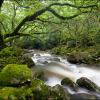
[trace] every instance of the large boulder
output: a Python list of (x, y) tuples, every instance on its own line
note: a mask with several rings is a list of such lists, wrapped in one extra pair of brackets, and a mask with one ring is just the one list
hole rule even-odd
[(67, 90), (65, 93), (63, 86), (59, 85), (57, 85), (53, 87), (49, 87), (50, 95), (48, 100), (70, 100), (70, 95)]
[(79, 93), (75, 94), (72, 94), (71, 98), (69, 99), (74, 100), (100, 100), (100, 97), (97, 97), (96, 95), (84, 93)]
[(89, 58), (90, 60), (90, 55), (86, 52), (72, 51), (74, 52), (72, 52), (68, 55), (67, 60), (71, 63), (77, 64), (78, 63), (88, 63)]
[(0, 67), (1, 69), (7, 65), (8, 64), (27, 64), (28, 67), (33, 67), (35, 65), (32, 59), (31, 58), (30, 54), (26, 54), (27, 52), (25, 51), (28, 51), (20, 48), (14, 47), (7, 47), (3, 49), (0, 51)]
[(94, 83), (92, 81), (85, 77), (83, 77), (79, 79), (75, 82), (81, 87), (87, 89), (91, 91), (98, 92), (100, 92), (100, 87), (99, 87)]
[(61, 81), (61, 85), (67, 86), (76, 91), (78, 90), (78, 85), (71, 80), (71, 79), (67, 77), (65, 78)]
[(34, 78), (36, 78), (40, 79), (44, 81), (47, 81), (48, 80), (46, 76), (45, 77), (45, 72), (42, 70), (37, 70), (39, 71), (35, 71), (33, 75), (34, 75)]
[[(9, 87), (3, 87), (5, 88), (1, 88), (0, 91), (0, 100), (27, 100), (26, 97), (29, 96), (29, 93), (32, 98), (31, 94), (31, 90), (30, 92), (28, 89), (21, 88)], [(27, 99), (30, 100), (35, 100), (33, 99)]]
[(45, 83), (43, 81), (35, 78), (32, 82), (31, 81), (30, 87), (29, 87), (33, 94), (33, 98), (35, 98), (31, 100), (48, 100), (49, 94), (50, 94), (49, 91), (47, 84), (46, 86)]
[(27, 65), (21, 65), (13, 64), (9, 64), (3, 68), (0, 74), (0, 85), (4, 85), (5, 87), (5, 85), (10, 86), (20, 84), (28, 80), (31, 80), (33, 76), (32, 73), (31, 69), (28, 68)]
[(35, 66), (35, 64), (31, 58), (32, 57), (29, 57), (24, 55), (22, 56), (21, 56), (19, 60), (21, 64), (28, 64), (26, 65), (30, 68), (34, 66)]
[(1, 89), (0, 90), (0, 100), (16, 100), (19, 99), (15, 96), (16, 94), (14, 93), (18, 91), (18, 90), (12, 87), (5, 87)]
[(0, 89), (0, 100), (48, 100), (49, 94), (48, 86), (45, 85), (44, 82), (38, 79), (33, 79), (30, 84), (25, 86), (19, 87), (15, 88), (17, 87), (4, 87)]

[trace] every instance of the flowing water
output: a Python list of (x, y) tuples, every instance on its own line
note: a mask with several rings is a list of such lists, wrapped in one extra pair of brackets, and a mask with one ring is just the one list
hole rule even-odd
[(92, 81), (99, 86), (100, 86), (100, 68), (95, 66), (93, 67), (94, 66), (81, 65), (77, 65), (69, 63), (66, 58), (65, 58), (58, 56), (48, 53), (42, 52), (35, 52), (33, 57), (32, 58), (36, 65), (34, 69), (33, 67), (33, 70), (38, 69), (36, 70), (40, 69), (38, 70), (44, 70), (45, 72), (45, 78), (46, 76), (47, 80), (45, 80), (45, 83), (50, 86), (55, 86), (56, 84), (60, 84), (62, 79), (66, 77), (68, 77), (75, 82), (77, 82), (75, 81), (81, 77), (86, 77)]

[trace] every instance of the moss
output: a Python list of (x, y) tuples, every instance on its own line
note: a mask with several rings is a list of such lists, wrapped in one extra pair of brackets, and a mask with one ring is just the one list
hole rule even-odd
[(68, 77), (64, 78), (61, 82), (61, 86), (62, 85), (68, 86), (73, 88), (77, 88), (77, 84), (76, 84), (69, 78)]
[(15, 95), (15, 91), (17, 91), (17, 89), (15, 90), (16, 89), (11, 87), (9, 88), (10, 87), (6, 87), (2, 89), (0, 89), (0, 100), (16, 100), (17, 98)]
[(0, 74), (0, 84), (2, 85), (6, 85), (17, 84), (24, 81), (28, 79), (31, 79), (32, 77), (32, 73), (31, 69), (28, 68), (27, 65), (21, 65), (13, 64), (9, 64), (3, 68)]
[(3, 49), (2, 50), (0, 53), (0, 57), (4, 57), (15, 56), (19, 56), (25, 51), (23, 49), (15, 47), (7, 47)]
[(52, 52), (56, 54), (62, 55), (63, 57), (63, 55), (67, 57), (68, 57), (69, 62), (74, 63), (78, 63), (93, 64), (98, 64), (99, 66), (100, 62), (100, 58), (99, 60), (100, 56), (100, 46), (97, 45), (93, 46), (86, 47), (82, 48), (77, 47), (75, 48), (68, 48), (65, 44), (64, 46), (62, 45), (57, 47), (56, 47), (51, 50), (51, 52)]
[(6, 57), (1, 58), (0, 61), (0, 68), (2, 68), (9, 64), (21, 64), (21, 63), (18, 57), (13, 57), (9, 56), (9, 57), (6, 58)]
[(1, 89), (0, 90), (0, 100), (26, 100), (27, 96), (28, 98), (28, 100), (30, 100), (29, 98), (30, 96), (31, 100), (33, 100), (35, 99), (32, 99), (33, 94), (32, 96), (32, 91), (30, 89), (22, 88), (24, 87), (20, 88), (10, 87), (5, 87)]
[(59, 46), (52, 49), (52, 51), (53, 53), (61, 55), (66, 54), (67, 54), (67, 47), (65, 46)]
[(85, 77), (81, 77), (81, 78), (76, 81), (76, 82), (80, 87), (85, 88), (91, 91), (94, 91), (99, 93), (100, 91), (100, 87), (99, 87), (93, 82), (87, 78)]
[(70, 96), (68, 92), (66, 90), (66, 94), (63, 87), (64, 86), (58, 85), (55, 86), (51, 88), (50, 89), (50, 97), (48, 97), (52, 99), (53, 100), (71, 100), (69, 99), (70, 97)]
[(29, 68), (30, 67), (33, 67), (35, 65), (31, 58), (26, 56), (24, 56), (25, 52), (25, 50), (20, 48), (12, 47), (6, 47), (8, 48), (4, 48), (1, 52), (0, 50), (0, 68), (2, 68), (8, 64), (27, 64)]
[(47, 100), (49, 95), (49, 91), (48, 86), (45, 85), (44, 82), (38, 79), (34, 79), (31, 84), (31, 89), (34, 95), (34, 99), (37, 100)]
[(33, 79), (35, 80), (32, 80), (30, 85), (19, 87), (18, 88), (12, 87), (5, 87), (1, 89), (0, 90), (0, 100), (46, 100), (50, 99), (57, 100), (65, 100), (65, 98), (69, 98), (69, 96), (70, 95), (66, 94), (66, 97), (64, 91), (62, 87), (62, 86), (49, 87), (44, 84), (44, 82), (38, 79)]
[(29, 68), (33, 67), (35, 64), (31, 58), (27, 56), (24, 56), (23, 54), (23, 56), (19, 58), (19, 63), (23, 64), (27, 64)]

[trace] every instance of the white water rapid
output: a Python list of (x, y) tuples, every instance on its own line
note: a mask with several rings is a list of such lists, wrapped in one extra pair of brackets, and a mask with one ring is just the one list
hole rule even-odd
[(99, 86), (100, 86), (100, 68), (95, 66), (93, 67), (94, 66), (79, 65), (71, 64), (67, 61), (68, 60), (59, 56), (53, 55), (49, 53), (39, 52), (35, 52), (34, 56), (32, 58), (36, 65), (36, 68), (39, 69), (44, 70), (45, 72), (45, 76), (49, 79), (46, 82), (47, 85), (54, 86), (57, 84), (60, 84), (61, 80), (66, 77), (68, 77), (74, 81), (74, 82), (81, 77), (86, 77), (92, 81)]

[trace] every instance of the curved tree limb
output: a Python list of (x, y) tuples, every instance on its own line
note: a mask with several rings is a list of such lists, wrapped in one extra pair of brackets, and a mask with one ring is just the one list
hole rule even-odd
[(84, 13), (87, 13), (91, 11), (85, 11), (71, 16), (67, 17), (62, 16), (57, 13), (57, 12), (50, 7), (55, 6), (68, 6), (79, 9), (82, 8), (86, 9), (84, 8), (90, 8), (97, 7), (97, 5), (93, 5), (83, 6), (77, 6), (72, 4), (66, 3), (60, 4), (62, 3), (54, 3), (52, 4), (51, 4), (48, 6), (40, 10), (29, 16), (26, 16), (21, 22), (20, 24), (19, 22), (19, 24), (11, 34), (7, 34), (5, 37), (5, 38), (11, 36), (16, 36), (14, 35), (18, 34), (18, 32), (25, 23), (29, 21), (33, 21), (37, 19), (35, 18), (37, 18), (41, 15), (47, 11), (51, 12), (51, 13), (60, 19), (64, 20), (67, 19), (71, 19), (76, 17)]

